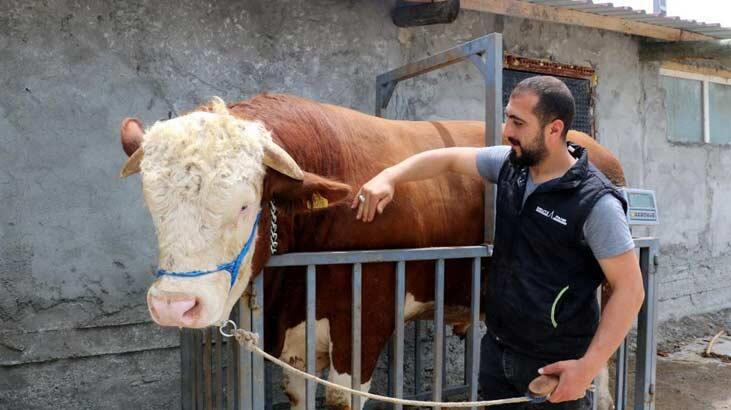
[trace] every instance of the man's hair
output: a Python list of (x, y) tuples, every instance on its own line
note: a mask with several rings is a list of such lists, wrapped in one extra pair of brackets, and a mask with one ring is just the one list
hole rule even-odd
[(574, 99), (569, 89), (563, 82), (556, 78), (551, 76), (534, 76), (526, 79), (518, 83), (511, 93), (511, 97), (528, 93), (538, 96), (538, 101), (533, 111), (538, 118), (543, 126), (554, 120), (559, 119), (564, 123), (564, 128), (562, 136), (565, 138), (572, 124), (575, 111), (575, 106)]

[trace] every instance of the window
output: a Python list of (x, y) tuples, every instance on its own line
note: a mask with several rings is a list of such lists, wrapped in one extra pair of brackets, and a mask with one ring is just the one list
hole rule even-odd
[(667, 121), (667, 136), (670, 141), (684, 143), (731, 144), (731, 80), (723, 78), (672, 70), (661, 69), (660, 83), (665, 92), (665, 102)]
[[(591, 89), (591, 80), (583, 78), (576, 78), (554, 75), (557, 78), (563, 81), (571, 91), (575, 101), (575, 106), (576, 110), (571, 129), (578, 130), (590, 135), (593, 134), (592, 124)], [(527, 78), (539, 75), (546, 75), (542, 73), (503, 69), (503, 107), (507, 106), (510, 94), (517, 84), (521, 81)]]

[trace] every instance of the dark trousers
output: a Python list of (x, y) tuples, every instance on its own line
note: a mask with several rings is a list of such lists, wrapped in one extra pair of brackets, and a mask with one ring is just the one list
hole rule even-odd
[[(538, 369), (553, 362), (531, 357), (518, 353), (497, 341), (493, 336), (488, 333), (482, 338), (481, 347), (479, 377), (479, 383), (483, 400), (495, 400), (522, 396), (527, 392), (529, 383), (538, 375)], [(524, 403), (503, 405), (495, 407), (504, 410), (592, 410), (592, 392), (588, 392), (584, 398), (574, 401), (554, 404), (547, 401), (539, 404)]]

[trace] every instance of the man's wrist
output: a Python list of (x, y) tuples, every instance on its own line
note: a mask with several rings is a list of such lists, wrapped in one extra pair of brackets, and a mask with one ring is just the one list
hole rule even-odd
[(603, 359), (591, 353), (588, 353), (578, 360), (582, 363), (583, 367), (584, 366), (594, 375), (598, 374), (603, 367), (605, 366), (608, 359)]
[(390, 183), (394, 185), (398, 182), (397, 175), (398, 177), (396, 170), (394, 170), (394, 167), (388, 167), (381, 172), (381, 175)]

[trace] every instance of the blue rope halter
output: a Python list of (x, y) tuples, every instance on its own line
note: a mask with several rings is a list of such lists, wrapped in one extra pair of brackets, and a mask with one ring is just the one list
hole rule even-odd
[(254, 235), (257, 230), (261, 214), (261, 210), (257, 215), (256, 220), (253, 226), (247, 241), (239, 254), (232, 262), (218, 265), (215, 269), (203, 271), (199, 270), (186, 272), (173, 272), (162, 269), (159, 269), (155, 274), (157, 278), (167, 275), (177, 277), (196, 277), (221, 271), (229, 271), (231, 278), (231, 288), (236, 281), (238, 274), (239, 268), (244, 258), (249, 251), (253, 241)]

